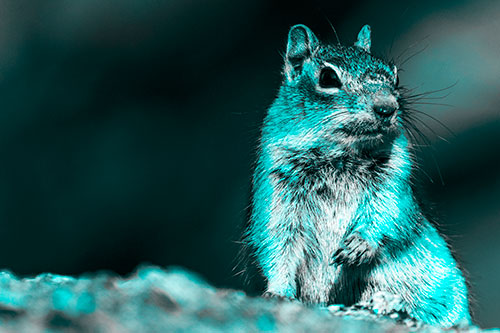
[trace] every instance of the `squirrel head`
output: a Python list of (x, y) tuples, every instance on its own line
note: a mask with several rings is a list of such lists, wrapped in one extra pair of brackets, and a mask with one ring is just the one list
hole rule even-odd
[(284, 69), (284, 79), (277, 99), (269, 111), (268, 117), (269, 123), (275, 124), (272, 135), (290, 148), (299, 149), (332, 147), (338, 151), (349, 152), (374, 149), (388, 145), (401, 134), (402, 128), (400, 116), (400, 94), (398, 90), (398, 78), (396, 66), (371, 54), (371, 28), (366, 24), (361, 30), (353, 46), (332, 45), (321, 43), (312, 31), (304, 25), (295, 25), (289, 30)]

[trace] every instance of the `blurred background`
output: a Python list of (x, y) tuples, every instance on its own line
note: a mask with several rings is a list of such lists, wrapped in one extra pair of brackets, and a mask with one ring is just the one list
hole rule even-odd
[(422, 92), (449, 88), (434, 95), (442, 105), (421, 105), (420, 109), (438, 120), (422, 115), (420, 129), (428, 135), (430, 145), (417, 152), (423, 172), (421, 179), (424, 195), (432, 203), (444, 231), (470, 277), (477, 321), (483, 327), (500, 326), (500, 288), (497, 280), (500, 273), (500, 1), (439, 1), (340, 1), (120, 0), (55, 0), (49, 1), (1, 0), (0, 11), (0, 266), (24, 277), (48, 271), (61, 274), (75, 274), (106, 269), (125, 275), (143, 261), (159, 265), (181, 265), (197, 272), (218, 287), (245, 288), (233, 270), (238, 247), (237, 243), (249, 201), (252, 168), (261, 122), (280, 85), (283, 52), (289, 27), (300, 22), (309, 25), (322, 41), (336, 41), (328, 20), (333, 24), (342, 43), (351, 44), (364, 23), (372, 26), (374, 53), (400, 60), (401, 84)]

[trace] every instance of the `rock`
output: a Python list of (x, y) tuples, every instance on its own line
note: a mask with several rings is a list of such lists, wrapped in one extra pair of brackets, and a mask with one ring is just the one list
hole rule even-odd
[[(76, 278), (51, 274), (42, 274), (34, 278), (20, 279), (8, 271), (0, 272), (0, 327), (8, 331), (23, 332), (59, 331), (70, 332), (168, 332), (176, 331), (199, 332), (222, 332), (296, 331), (327, 332), (347, 331), (352, 332), (403, 332), (419, 330), (426, 332), (439, 332), (439, 329), (421, 324), (398, 311), (398, 299), (388, 295), (379, 295), (366, 304), (347, 307), (340, 305), (325, 307), (306, 306), (297, 301), (250, 297), (241, 291), (214, 288), (196, 274), (177, 267), (164, 269), (149, 266), (140, 268), (127, 279), (108, 273), (86, 275)], [(481, 331), (476, 327), (466, 327), (464, 331)]]

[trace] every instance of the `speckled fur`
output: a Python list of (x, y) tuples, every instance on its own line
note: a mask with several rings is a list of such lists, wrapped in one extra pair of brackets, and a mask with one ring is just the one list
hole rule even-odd
[[(470, 321), (465, 281), (443, 238), (421, 213), (410, 186), (412, 159), (402, 120), (404, 101), (396, 84), (397, 67), (370, 54), (370, 31), (368, 25), (362, 29), (354, 46), (323, 45), (306, 26), (298, 25), (290, 29), (282, 86), (264, 121), (257, 165), (254, 173), (251, 223), (245, 235), (246, 242), (254, 251), (255, 258), (267, 281), (267, 295), (295, 298), (307, 303), (348, 305), (367, 300), (377, 291), (385, 291), (402, 296), (405, 309), (410, 315), (427, 323), (445, 326)], [(343, 85), (340, 89), (322, 89), (317, 82), (323, 67), (333, 67)], [(372, 109), (380, 105), (393, 107), (398, 110), (390, 118), (380, 119)]]

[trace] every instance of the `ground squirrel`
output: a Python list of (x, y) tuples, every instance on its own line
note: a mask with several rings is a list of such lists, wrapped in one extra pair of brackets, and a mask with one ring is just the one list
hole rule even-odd
[(371, 32), (369, 26), (363, 26), (354, 46), (328, 45), (320, 42), (310, 29), (302, 24), (290, 28), (284, 68), (284, 78), (277, 97), (269, 109), (263, 126), (254, 178), (251, 220), (245, 235), (246, 242), (254, 252), (254, 257), (267, 281), (267, 295), (295, 298), (307, 303), (326, 305), (334, 303), (347, 305), (369, 300), (375, 292), (384, 291), (401, 296), (408, 315), (430, 324), (449, 326), (462, 322), (470, 322), (468, 295), (465, 280), (444, 239), (422, 213), (409, 183), (413, 164), (409, 141), (405, 134), (405, 93), (399, 86), (396, 65), (370, 54)]

